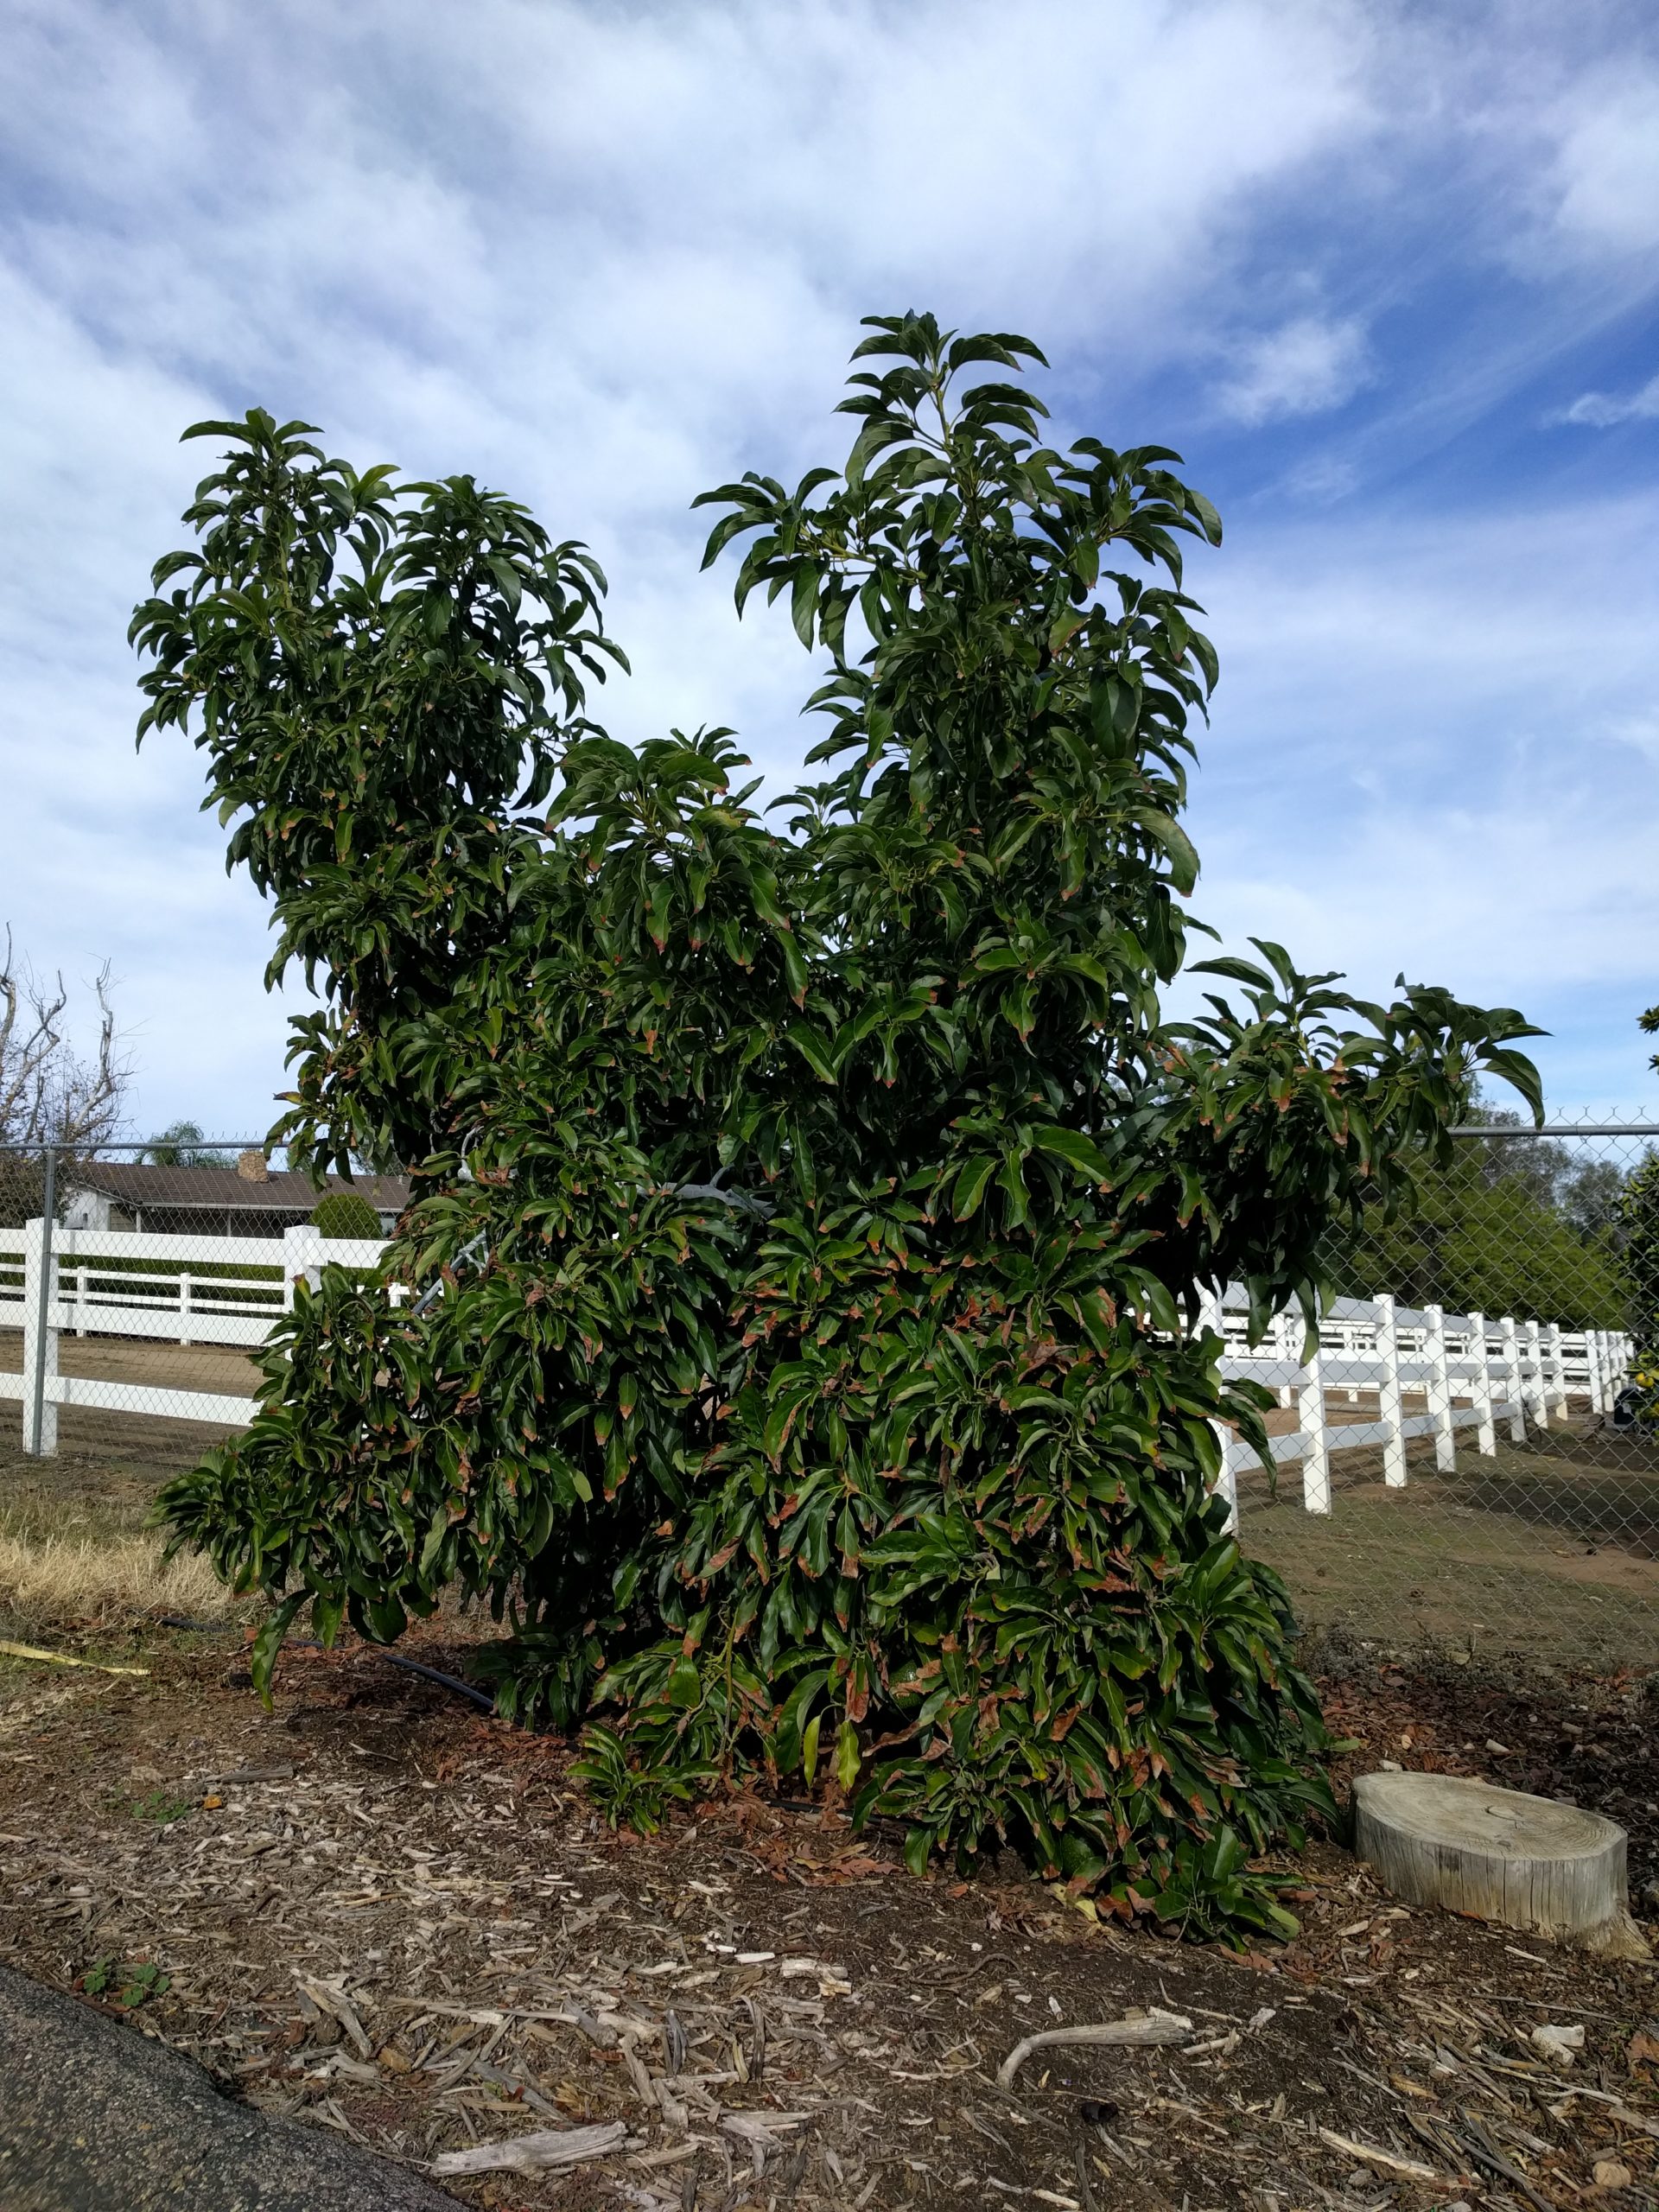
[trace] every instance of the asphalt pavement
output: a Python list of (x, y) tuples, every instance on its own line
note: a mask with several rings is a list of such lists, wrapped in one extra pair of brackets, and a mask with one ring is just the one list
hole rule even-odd
[(346, 2139), (301, 2122), (265, 2115), (223, 2094), (200, 2065), (128, 2024), (0, 1967), (0, 2212), (457, 2212), (457, 2201), (410, 2171), (359, 2150)]

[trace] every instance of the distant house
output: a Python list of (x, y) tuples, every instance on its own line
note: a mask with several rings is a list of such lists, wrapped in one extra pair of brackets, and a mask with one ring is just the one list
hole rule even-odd
[(308, 1220), (322, 1196), (348, 1190), (363, 1198), (378, 1214), (382, 1232), (389, 1234), (409, 1199), (409, 1179), (397, 1176), (327, 1177), (320, 1185), (298, 1172), (270, 1170), (264, 1153), (256, 1149), (241, 1153), (234, 1168), (97, 1162), (75, 1164), (63, 1218), (66, 1227), (142, 1230), (160, 1234), (273, 1236)]

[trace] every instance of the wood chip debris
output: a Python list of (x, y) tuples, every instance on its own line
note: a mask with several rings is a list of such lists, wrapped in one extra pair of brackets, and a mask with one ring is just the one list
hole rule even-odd
[[(171, 1986), (143, 2005), (141, 2025), (199, 2059), (257, 2108), (339, 2131), (410, 2168), (456, 2177), (531, 2175), (501, 2193), (650, 2212), (775, 2202), (796, 2212), (888, 2212), (907, 2202), (1044, 2204), (1101, 2212), (1123, 2202), (1257, 2205), (1270, 2212), (1357, 2212), (1460, 2197), (1483, 2212), (1587, 2212), (1596, 2162), (1635, 2177), (1594, 2201), (1618, 2212), (1659, 2195), (1659, 2023), (1651, 1986), (1631, 1967), (1533, 1956), (1471, 1925), (1398, 1912), (1348, 1856), (1320, 1845), (1295, 1864), (1304, 1933), (1293, 1946), (1239, 1955), (1166, 1942), (1077, 1913), (1058, 1891), (1007, 1874), (912, 1882), (855, 1841), (837, 1805), (793, 1813), (753, 1800), (716, 1801), (648, 1841), (610, 1834), (563, 1777), (568, 1750), (459, 1715), (447, 1700), (415, 1709), (366, 1662), (379, 1687), (284, 1692), (271, 1719), (210, 1680), (137, 1686), (91, 1671), (15, 1669), (0, 1704), (0, 1958), (61, 1987), (109, 1966), (154, 1961)], [(1584, 2030), (1567, 2072), (1531, 2040), (1536, 2025)]]
[(533, 2172), (563, 2168), (586, 2163), (622, 2150), (627, 2145), (628, 2131), (624, 2123), (612, 2122), (566, 2130), (540, 2130), (505, 2140), (481, 2143), (441, 2154), (432, 2162), (430, 2171), (439, 2177), (470, 2175), (495, 2171)]
[(1318, 2129), (1319, 2138), (1326, 2146), (1351, 2159), (1359, 2160), (1408, 2179), (1446, 2188), (1455, 2187), (1455, 2183), (1420, 2162), (1356, 2139), (1322, 2126)]
[(1038, 2050), (1052, 2047), (1090, 2045), (1147, 2047), (1186, 2043), (1193, 2034), (1192, 2022), (1183, 2016), (1154, 2007), (1113, 2021), (1047, 2031), (1026, 2037), (1014, 2047), (996, 2073), (998, 2087), (1008, 2089), (1025, 2061)]

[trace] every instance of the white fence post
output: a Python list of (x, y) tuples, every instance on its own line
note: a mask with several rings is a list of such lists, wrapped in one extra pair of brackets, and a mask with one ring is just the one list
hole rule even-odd
[(180, 1325), (179, 1342), (181, 1346), (188, 1345), (191, 1341), (189, 1321), (191, 1308), (191, 1280), (187, 1267), (181, 1268), (178, 1279)]
[(1330, 1457), (1324, 1397), (1322, 1351), (1316, 1349), (1304, 1359), (1304, 1381), (1298, 1392), (1298, 1425), (1303, 1439), (1303, 1503), (1306, 1511), (1327, 1516), (1331, 1511)]
[(86, 1334), (86, 1313), (89, 1270), (83, 1263), (76, 1271), (75, 1281), (76, 1325), (75, 1334), (83, 1338)]
[(1549, 1386), (1546, 1398), (1545, 1420), (1548, 1421), (1558, 1415), (1564, 1422), (1568, 1416), (1565, 1377), (1565, 1357), (1562, 1342), (1562, 1328), (1557, 1321), (1549, 1325), (1548, 1336)]
[(1470, 1352), (1477, 1370), (1471, 1385), (1473, 1402), (1478, 1414), (1477, 1434), (1478, 1452), (1486, 1457), (1496, 1453), (1493, 1396), (1488, 1351), (1486, 1316), (1476, 1311), (1468, 1317), (1471, 1333)]
[(29, 1456), (55, 1456), (57, 1448), (58, 1405), (49, 1389), (58, 1372), (58, 1333), (53, 1324), (52, 1304), (56, 1290), (56, 1258), (49, 1251), (43, 1217), (28, 1222), (24, 1233), (22, 1338), (23, 1452)]
[[(1239, 1521), (1236, 1470), (1230, 1452), (1234, 1439), (1221, 1421), (1210, 1421), (1220, 1453), (1220, 1467), (1214, 1490), (1224, 1499), (1227, 1508), (1226, 1530), (1230, 1535), (1236, 1531)], [(1221, 1294), (1201, 1287), (1198, 1293), (1198, 1328), (1212, 1330), (1222, 1340), (1218, 1360), (1226, 1355), (1226, 1335), (1224, 1299)]]
[(1430, 1414), (1433, 1423), (1437, 1470), (1445, 1473), (1456, 1470), (1455, 1432), (1452, 1386), (1449, 1374), (1444, 1311), (1438, 1304), (1426, 1307), (1427, 1332), (1424, 1355), (1431, 1370), (1428, 1383)]
[(283, 1233), (284, 1261), (284, 1311), (291, 1311), (295, 1303), (294, 1288), (296, 1281), (302, 1276), (314, 1292), (319, 1288), (323, 1262), (323, 1241), (320, 1231), (309, 1222), (289, 1227)]
[(1510, 1442), (1523, 1445), (1527, 1435), (1522, 1365), (1517, 1330), (1513, 1316), (1503, 1316), (1501, 1322), (1503, 1363), (1509, 1377), (1506, 1390)]
[(1218, 1421), (1211, 1421), (1210, 1425), (1215, 1436), (1220, 1453), (1220, 1467), (1215, 1488), (1225, 1502), (1227, 1509), (1225, 1529), (1229, 1535), (1236, 1533), (1239, 1524), (1236, 1474), (1231, 1455), (1231, 1448), (1234, 1440), (1228, 1429)]
[(1525, 1323), (1525, 1357), (1529, 1368), (1529, 1386), (1524, 1396), (1534, 1410), (1536, 1425), (1541, 1428), (1548, 1427), (1549, 1419), (1548, 1382), (1541, 1326), (1534, 1317)]
[[(1269, 1340), (1271, 1357), (1279, 1361), (1290, 1361), (1295, 1357), (1288, 1317), (1280, 1313), (1273, 1321)], [(1284, 1409), (1291, 1409), (1295, 1402), (1294, 1390), (1291, 1385), (1281, 1383), (1277, 1386), (1277, 1395), (1280, 1407)]]
[(1408, 1479), (1402, 1397), (1400, 1376), (1399, 1340), (1395, 1300), (1390, 1294), (1380, 1294), (1373, 1300), (1376, 1311), (1376, 1351), (1382, 1368), (1379, 1383), (1379, 1414), (1389, 1433), (1383, 1444), (1384, 1483), (1387, 1487), (1404, 1487)]

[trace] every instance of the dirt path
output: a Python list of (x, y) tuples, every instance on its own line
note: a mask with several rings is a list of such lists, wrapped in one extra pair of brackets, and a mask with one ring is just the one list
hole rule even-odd
[[(704, 1809), (649, 1842), (611, 1834), (568, 1779), (563, 1746), (506, 1730), (358, 1650), (284, 1661), (273, 1716), (252, 1702), (240, 1662), (204, 1648), (158, 1654), (149, 1681), (9, 1673), (0, 1692), (0, 1957), (66, 1989), (92, 1970), (107, 1992), (146, 1962), (169, 1980), (141, 2003), (143, 2020), (267, 2112), (299, 2116), (418, 2167), (441, 2150), (540, 2128), (620, 2120), (626, 2146), (575, 2175), (446, 2182), (465, 2202), (503, 2208), (870, 2208), (1022, 2202), (1065, 2208), (1317, 2208), (1391, 2203), (1650, 2208), (1659, 2138), (1656, 1978), (1394, 1906), (1339, 1849), (1320, 1845), (1297, 1866), (1305, 1934), (1288, 1948), (1242, 1958), (1096, 1924), (1011, 1866), (994, 1880), (911, 1879), (887, 1840), (858, 1841), (833, 1803), (786, 1809), (741, 1800)], [(1571, 1757), (1585, 1802), (1652, 1789), (1639, 1698), (1621, 1691), (1585, 1738), (1555, 1732), (1582, 1694), (1562, 1685), (1556, 1708), (1511, 1712), (1502, 1758), (1477, 1737), (1504, 1685), (1430, 1681), (1354, 1654), (1332, 1693), (1357, 1758), (1550, 1776)], [(1193, 2026), (1188, 2049), (1041, 2052), (1005, 2092), (995, 2075), (1014, 2044), (1039, 2029), (1116, 2018), (1136, 2005), (1176, 2011)], [(1584, 2026), (1584, 2056), (1559, 2075), (1529, 2042), (1541, 2023)], [(1404, 2158), (1440, 2177), (1438, 2196), (1380, 2162)]]

